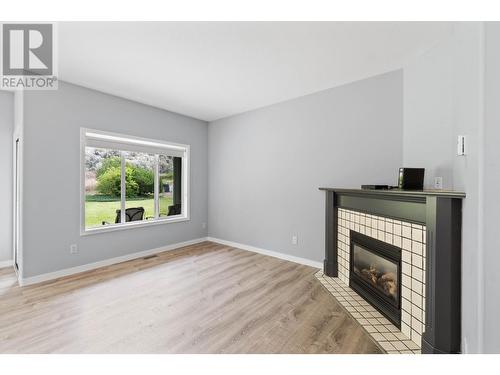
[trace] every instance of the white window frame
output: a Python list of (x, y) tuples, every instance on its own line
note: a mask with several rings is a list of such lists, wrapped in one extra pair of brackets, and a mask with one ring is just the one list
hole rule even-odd
[[(80, 231), (81, 236), (93, 234), (164, 224), (186, 221), (190, 221), (190, 145), (169, 142), (133, 136), (86, 128), (81, 128), (80, 137)], [(155, 215), (154, 219), (146, 221), (128, 222), (124, 221), (125, 212), (124, 208), (125, 202), (125, 174), (123, 170), (125, 165), (122, 153), (122, 168), (121, 179), (122, 177), (121, 202), (122, 208), (121, 212), (122, 218), (121, 223), (114, 224), (109, 224), (101, 227), (85, 228), (85, 153), (86, 147), (95, 147), (96, 142), (101, 144), (103, 148), (109, 148), (121, 151), (127, 151), (132, 150), (138, 152), (142, 152), (156, 155), (158, 161), (158, 154), (169, 155), (182, 155), (182, 212), (180, 215), (160, 217), (158, 209), (155, 209)], [(155, 183), (154, 192), (155, 208), (159, 203), (158, 198), (159, 194), (158, 177), (158, 162), (155, 165)]]

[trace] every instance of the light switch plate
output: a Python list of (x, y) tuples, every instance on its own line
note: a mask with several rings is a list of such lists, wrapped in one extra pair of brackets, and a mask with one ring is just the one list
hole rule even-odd
[(462, 135), (459, 135), (457, 141), (457, 155), (459, 156), (463, 156), (467, 154), (466, 143), (466, 136)]

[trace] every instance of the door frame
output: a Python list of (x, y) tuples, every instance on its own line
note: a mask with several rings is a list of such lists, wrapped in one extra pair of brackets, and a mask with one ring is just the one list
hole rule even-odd
[(22, 206), (23, 188), (22, 180), (23, 174), (22, 172), (23, 168), (23, 145), (22, 138), (19, 134), (15, 133), (13, 137), (13, 185), (12, 183), (13, 191), (13, 205), (12, 210), (13, 224), (12, 231), (13, 229), (12, 242), (12, 258), (13, 266), (19, 278), (22, 277), (23, 254), (22, 237), (22, 220), (23, 204)]

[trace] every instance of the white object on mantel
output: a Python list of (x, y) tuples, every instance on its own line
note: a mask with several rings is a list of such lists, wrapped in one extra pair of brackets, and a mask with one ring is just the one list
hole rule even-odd
[(467, 154), (466, 145), (466, 136), (464, 135), (458, 135), (457, 144), (457, 156), (463, 156)]

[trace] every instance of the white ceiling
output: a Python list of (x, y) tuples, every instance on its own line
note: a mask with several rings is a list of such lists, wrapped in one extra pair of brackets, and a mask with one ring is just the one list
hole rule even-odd
[(387, 22), (272, 22), (268, 23), (256, 22), (103, 22), (59, 23), (59, 78), (65, 81), (208, 121), (214, 120), (322, 90), (403, 67), (408, 60), (424, 51), (451, 32), (452, 23), (407, 22), (403, 23)]

